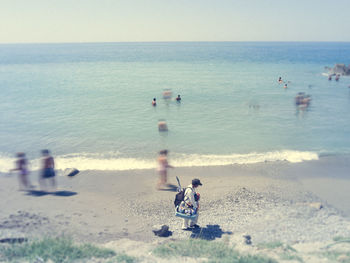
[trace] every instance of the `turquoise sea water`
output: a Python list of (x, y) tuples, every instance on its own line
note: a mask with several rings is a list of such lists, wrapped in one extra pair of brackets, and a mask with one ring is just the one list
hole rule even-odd
[[(322, 154), (350, 154), (350, 77), (342, 77), (339, 82), (326, 80), (324, 67), (340, 63), (350, 64), (350, 43), (262, 43), (226, 42), (204, 43), (189, 42), (185, 43), (99, 43), (77, 44), (18, 44), (0, 45), (0, 172), (11, 167), (14, 152), (25, 151), (30, 159), (38, 159), (40, 149), (48, 148), (56, 158), (58, 168), (75, 167), (82, 169), (134, 169), (154, 167), (157, 152), (163, 148), (170, 149), (170, 161), (177, 166), (218, 165), (222, 164), (285, 160), (293, 162), (315, 159)], [(309, 93), (313, 99), (307, 111), (298, 110), (293, 103), (297, 92)], [(172, 89), (174, 99), (177, 94), (181, 94), (182, 102), (162, 100), (163, 89)], [(158, 133), (158, 119), (166, 119), (169, 129), (169, 133)], [(277, 82), (279, 76), (289, 84), (287, 89)], [(154, 96), (159, 104), (155, 108), (150, 105)]]

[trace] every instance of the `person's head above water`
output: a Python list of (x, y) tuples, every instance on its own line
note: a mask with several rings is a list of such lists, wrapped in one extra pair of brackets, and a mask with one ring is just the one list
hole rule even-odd
[(153, 98), (153, 101), (156, 101), (156, 98)]

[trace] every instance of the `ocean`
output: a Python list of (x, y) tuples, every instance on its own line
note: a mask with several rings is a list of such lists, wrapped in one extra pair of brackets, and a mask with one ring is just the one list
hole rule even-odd
[[(257, 163), (261, 162), (288, 161), (292, 163), (318, 159), (322, 155), (350, 155), (350, 77), (341, 77), (339, 81), (328, 81), (324, 67), (332, 67), (337, 63), (350, 64), (350, 43), (298, 42), (156, 42), (152, 43), (83, 43), (61, 44), (0, 44), (0, 172), (6, 172), (13, 167), (15, 152), (25, 152), (31, 162), (33, 170), (37, 169), (41, 149), (49, 149), (55, 158), (58, 170), (73, 167), (83, 170), (122, 170), (155, 168), (157, 152), (163, 149), (169, 149), (169, 162), (177, 167)], [(301, 109), (295, 106), (295, 96), (300, 92), (310, 95), (312, 100), (309, 108)], [(158, 132), (158, 120), (166, 120), (169, 132)], [(172, 100), (164, 100), (162, 93), (166, 89), (172, 90)], [(152, 98), (157, 98), (157, 107), (151, 107)], [(182, 98), (180, 104), (174, 100), (179, 93)], [(285, 83), (277, 82), (280, 76)]]

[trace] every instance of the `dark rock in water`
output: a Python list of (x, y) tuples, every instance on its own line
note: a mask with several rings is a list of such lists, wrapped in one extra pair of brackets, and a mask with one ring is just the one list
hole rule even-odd
[(251, 237), (250, 235), (245, 235), (243, 236), (245, 239), (245, 244), (250, 245), (252, 244)]
[(0, 243), (8, 243), (12, 244), (17, 243), (22, 243), (27, 241), (27, 238), (2, 238), (4, 239), (0, 239)]
[(75, 168), (72, 168), (65, 171), (66, 176), (72, 177), (76, 175), (80, 172), (79, 170)]
[(324, 68), (328, 71), (328, 74), (333, 75), (341, 75), (350, 76), (350, 64), (348, 67), (344, 64), (336, 64), (333, 68), (327, 67)]
[(153, 231), (156, 236), (163, 237), (168, 237), (172, 235), (172, 233), (173, 232), (169, 231), (169, 226), (165, 225), (163, 225), (160, 230), (153, 230)]

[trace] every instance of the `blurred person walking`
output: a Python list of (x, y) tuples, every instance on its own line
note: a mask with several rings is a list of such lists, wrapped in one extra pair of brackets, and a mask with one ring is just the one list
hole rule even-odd
[(174, 168), (173, 166), (169, 165), (167, 158), (168, 150), (163, 150), (159, 152), (159, 155), (157, 160), (158, 162), (158, 171), (160, 176), (159, 179), (157, 186), (158, 191), (159, 190), (166, 185), (167, 181), (167, 169), (170, 168)]
[(16, 161), (16, 168), (10, 170), (10, 172), (14, 171), (18, 171), (19, 172), (18, 176), (19, 182), (19, 190), (25, 190), (33, 187), (30, 183), (28, 176), (29, 175), (28, 162), (28, 161), (25, 154), (26, 153), (20, 152), (16, 154), (16, 155), (18, 159)]
[(50, 180), (51, 186), (54, 188), (56, 188), (55, 174), (54, 166), (55, 168), (54, 160), (49, 151), (49, 150), (45, 150), (47, 149), (41, 151), (42, 155), (42, 168), (41, 173), (39, 178), (39, 182), (41, 189), (46, 190), (46, 181), (47, 179)]

